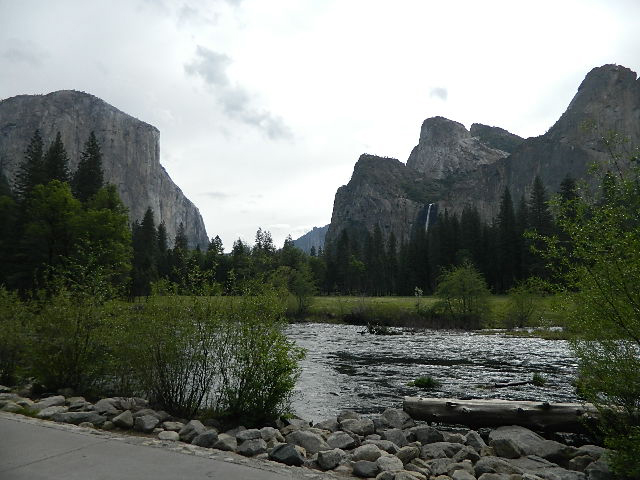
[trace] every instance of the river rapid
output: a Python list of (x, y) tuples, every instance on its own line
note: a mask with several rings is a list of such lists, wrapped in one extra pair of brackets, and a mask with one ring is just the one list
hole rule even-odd
[[(286, 326), (286, 335), (306, 351), (306, 357), (301, 363), (302, 371), (294, 393), (293, 411), (300, 416), (315, 422), (334, 416), (343, 409), (352, 409), (362, 413), (379, 412), (388, 407), (402, 407), (402, 396), (417, 395), (434, 397), (475, 398), (491, 398), (558, 402), (578, 400), (571, 382), (576, 376), (577, 364), (565, 341), (513, 337), (504, 335), (446, 330), (419, 330), (399, 329), (400, 335), (382, 336), (361, 333), (365, 328), (361, 326), (307, 323), (299, 323)], [(516, 382), (530, 380), (536, 371), (546, 379), (546, 384), (540, 388), (531, 384), (505, 388), (489, 388), (496, 383)], [(426, 391), (406, 385), (420, 376), (430, 376), (441, 382), (438, 388)]]

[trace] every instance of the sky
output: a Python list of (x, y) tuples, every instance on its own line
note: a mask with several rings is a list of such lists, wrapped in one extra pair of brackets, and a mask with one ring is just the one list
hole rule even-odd
[(585, 75), (594, 67), (613, 62), (640, 72), (640, 0), (441, 1), (375, 0), (0, 0), (0, 98), (70, 89), (92, 93), (121, 110), (160, 129), (160, 160), (172, 178), (201, 211), (209, 236), (220, 235), (228, 251), (237, 237), (252, 243), (258, 226), (271, 232), (278, 247), (290, 233), (293, 238), (330, 222), (335, 191), (349, 181), (356, 160), (364, 152), (406, 161), (417, 141), (423, 119), (440, 115), (470, 126), (473, 122), (502, 127), (525, 138), (544, 134), (565, 110)]

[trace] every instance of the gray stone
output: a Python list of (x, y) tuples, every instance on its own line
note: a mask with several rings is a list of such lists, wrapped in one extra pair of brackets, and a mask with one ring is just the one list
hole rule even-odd
[(340, 426), (343, 430), (347, 430), (354, 433), (358, 435), (364, 436), (375, 433), (374, 425), (372, 420), (368, 418), (361, 418), (359, 419), (346, 419), (340, 422)]
[(113, 405), (118, 401), (113, 398), (106, 398), (100, 400), (94, 404), (94, 409), (97, 413), (105, 415), (117, 415), (121, 411)]
[(340, 423), (348, 419), (361, 419), (362, 417), (360, 414), (354, 411), (348, 410), (344, 410), (339, 413), (337, 417), (337, 421)]
[[(483, 473), (477, 480), (522, 480), (522, 475), (517, 474), (495, 473)], [(536, 480), (543, 480), (538, 478), (536, 476)]]
[(191, 420), (178, 432), (179, 434), (180, 440), (187, 443), (191, 443), (194, 438), (200, 434), (205, 432), (207, 430), (204, 426), (200, 421), (196, 420)]
[(469, 446), (465, 446), (455, 454), (452, 458), (455, 462), (460, 462), (464, 460), (469, 460), (475, 462), (480, 459), (480, 455), (476, 451), (476, 450)]
[(442, 433), (430, 426), (424, 425), (419, 426), (415, 427), (409, 429), (407, 437), (409, 441), (419, 441), (422, 445), (426, 444), (444, 441), (444, 437)]
[(575, 455), (578, 456), (583, 455), (587, 455), (594, 459), (594, 460), (598, 460), (606, 450), (605, 448), (599, 446), (591, 445), (583, 445), (576, 450)]
[(568, 462), (568, 468), (572, 470), (584, 472), (587, 466), (594, 462), (594, 460), (591, 456), (587, 455), (580, 455), (575, 457)]
[(345, 452), (343, 450), (336, 448), (336, 449), (324, 451), (318, 453), (317, 461), (319, 466), (322, 470), (332, 470), (338, 466), (346, 456)]
[(498, 457), (481, 457), (474, 466), (475, 476), (478, 477), (485, 473), (495, 473), (518, 474), (524, 473), (522, 469)]
[(35, 402), (34, 403), (31, 399), (25, 398), (18, 398), (15, 402), (15, 403), (24, 408), (28, 409), (33, 410), (33, 406)]
[[(91, 405), (90, 403), (80, 397), (75, 397), (74, 398), (72, 402), (71, 399), (67, 399), (68, 406), (68, 410), (71, 411), (84, 411), (88, 410)], [(79, 398), (79, 400), (75, 400), (78, 399)]]
[(476, 477), (467, 471), (465, 470), (455, 470), (451, 476), (452, 480), (476, 480)]
[(52, 420), (57, 422), (64, 423), (68, 423), (78, 425), (84, 422), (89, 422), (95, 425), (100, 426), (108, 419), (104, 416), (100, 415), (95, 412), (61, 412), (53, 415), (51, 417)]
[(437, 458), (439, 459), (434, 459), (427, 462), (427, 464), (432, 476), (447, 475), (451, 465), (455, 464), (451, 459), (447, 458)]
[(420, 449), (414, 446), (405, 446), (400, 449), (396, 452), (396, 456), (404, 463), (402, 464), (407, 464), (420, 455)]
[(392, 442), (388, 440), (365, 440), (362, 444), (370, 444), (375, 445), (382, 450), (388, 453), (392, 454), (396, 454), (399, 449), (397, 445)]
[(355, 461), (364, 460), (374, 462), (381, 456), (383, 452), (375, 445), (370, 444), (366, 444), (360, 446), (353, 450), (352, 455), (352, 460)]
[(236, 435), (239, 444), (247, 440), (251, 440), (256, 439), (263, 438), (260, 429), (248, 429), (238, 432)]
[(102, 424), (101, 428), (106, 431), (114, 430), (115, 428), (115, 426), (112, 421), (107, 420)]
[[(116, 427), (124, 429), (129, 429), (133, 428), (134, 424), (134, 418), (130, 410), (126, 410), (119, 415), (113, 418), (112, 421)], [(156, 423), (153, 428), (158, 424)]]
[(466, 444), (466, 440), (465, 436), (459, 433), (455, 433), (449, 432), (443, 431), (445, 432), (442, 432), (444, 439), (445, 442), (455, 443)]
[(309, 431), (298, 430), (286, 436), (286, 442), (303, 447), (307, 452), (308, 454), (312, 455), (324, 450), (330, 450), (331, 446), (319, 435)]
[(382, 440), (388, 440), (392, 442), (399, 447), (405, 447), (408, 443), (407, 438), (402, 430), (397, 428), (386, 430), (381, 433)]
[(296, 446), (286, 443), (282, 443), (273, 448), (269, 453), (269, 459), (284, 464), (294, 466), (300, 466), (304, 464), (305, 458)]
[(61, 395), (57, 395), (42, 399), (35, 403), (32, 408), (39, 411), (45, 408), (53, 406), (65, 406), (66, 402), (65, 397)]
[(166, 421), (162, 423), (163, 428), (166, 430), (178, 432), (185, 426), (185, 424), (181, 422), (171, 421)]
[(585, 473), (565, 469), (552, 462), (540, 457), (533, 455), (528, 455), (530, 456), (507, 460), (510, 464), (524, 471), (544, 478), (548, 478), (554, 480), (585, 480)]
[(448, 468), (447, 473), (451, 477), (456, 470), (462, 470), (466, 471), (471, 474), (475, 474), (473, 465), (469, 459), (464, 461), (451, 463)]
[(93, 423), (89, 422), (83, 422), (78, 425), (80, 427), (89, 428), (93, 428), (95, 427)]
[(404, 466), (406, 471), (415, 472), (419, 473), (425, 476), (425, 478), (429, 478), (431, 474), (431, 471), (428, 466), (419, 466), (412, 463), (410, 463)]
[(494, 450), (496, 456), (507, 458), (519, 458), (525, 454), (515, 442), (515, 441), (509, 438), (498, 438), (490, 441), (490, 445)]
[(412, 427), (416, 424), (411, 417), (405, 412), (402, 409), (388, 408), (381, 414), (381, 418), (388, 427), (400, 429), (404, 429)]
[(15, 402), (13, 401), (7, 401), (4, 405), (0, 410), (3, 411), (13, 413), (21, 411), (23, 408)]
[(365, 437), (365, 440), (380, 440), (383, 438), (378, 434), (370, 434)]
[(9, 393), (11, 392), (11, 388), (3, 385), (0, 385), (0, 393)]
[(252, 457), (267, 452), (267, 443), (261, 438), (253, 439), (247, 440), (241, 443), (238, 447), (237, 452), (242, 455), (249, 457)]
[(39, 411), (36, 415), (37, 418), (46, 419), (50, 418), (56, 413), (63, 413), (69, 411), (69, 408), (65, 406), (54, 406), (50, 407), (47, 407)]
[(180, 440), (178, 432), (169, 430), (164, 430), (160, 432), (159, 431), (158, 436), (159, 440), (168, 441), (178, 441)]
[(158, 418), (152, 415), (145, 415), (140, 417), (136, 417), (134, 421), (134, 427), (133, 425), (134, 430), (139, 431), (145, 433), (151, 433), (154, 429), (159, 423)]
[(402, 461), (397, 457), (393, 455), (384, 455), (379, 457), (376, 461), (377, 466), (380, 471), (390, 471), (394, 472), (398, 471), (403, 470), (404, 466)]
[(463, 445), (458, 443), (442, 442), (436, 442), (423, 445), (420, 456), (423, 459), (433, 459), (447, 457), (452, 458), (459, 451), (463, 448)]
[(482, 448), (487, 446), (485, 442), (482, 438), (479, 433), (471, 429), (465, 436), (466, 445), (472, 447), (476, 452), (480, 453)]
[(159, 419), (160, 420), (158, 413), (155, 410), (147, 408), (144, 408), (140, 409), (135, 409), (135, 413), (132, 410), (134, 418), (143, 416), (147, 415), (151, 415)]
[(354, 463), (353, 468), (353, 474), (359, 477), (368, 478), (375, 477), (379, 471), (378, 467), (376, 462), (369, 461), (365, 460), (359, 460)]
[(339, 430), (339, 424), (337, 418), (332, 418), (317, 423), (313, 426), (316, 428), (327, 430), (331, 432), (335, 432)]
[(236, 437), (226, 433), (222, 433), (218, 435), (218, 440), (212, 447), (219, 450), (228, 451), (236, 451), (238, 447)]
[(375, 480), (394, 480), (395, 478), (395, 472), (385, 471), (383, 471), (378, 474), (375, 478)]
[(614, 478), (609, 468), (607, 463), (602, 460), (597, 461), (592, 463), (585, 468), (585, 472), (587, 480), (611, 480)]
[[(523, 455), (535, 455), (549, 460), (556, 463), (566, 463), (576, 454), (577, 449), (552, 440), (547, 440), (530, 430), (520, 426), (502, 426), (490, 432), (489, 436), (491, 443), (495, 440), (509, 440), (519, 448)], [(494, 451), (498, 452), (494, 446)]]
[(191, 444), (198, 446), (207, 448), (211, 448), (217, 442), (218, 438), (218, 432), (214, 429), (210, 429), (200, 434), (194, 438), (191, 442)]
[(272, 440), (275, 440), (280, 443), (284, 443), (285, 439), (284, 438), (278, 429), (271, 427), (264, 427), (260, 429), (261, 436), (264, 440), (268, 442)]
[(342, 431), (338, 431), (333, 433), (328, 436), (326, 442), (330, 447), (344, 450), (348, 450), (352, 449), (356, 447), (356, 442), (353, 437), (346, 433)]
[(422, 480), (424, 479), (418, 475), (422, 475), (422, 473), (421, 472), (413, 471), (400, 471), (402, 472), (397, 472), (394, 477), (394, 480)]

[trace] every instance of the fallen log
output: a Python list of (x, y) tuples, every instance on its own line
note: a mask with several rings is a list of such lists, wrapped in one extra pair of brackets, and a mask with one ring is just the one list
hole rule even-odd
[(593, 424), (597, 411), (591, 404), (569, 403), (556, 403), (525, 401), (514, 401), (491, 399), (462, 400), (449, 398), (438, 398), (404, 397), (403, 410), (415, 419), (441, 423), (466, 425), (473, 428), (484, 427), (492, 427), (504, 425), (518, 425), (536, 430), (562, 432), (584, 432), (589, 424)]

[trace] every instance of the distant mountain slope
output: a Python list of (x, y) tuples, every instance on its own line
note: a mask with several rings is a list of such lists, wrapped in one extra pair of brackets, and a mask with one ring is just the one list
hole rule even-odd
[(9, 180), (13, 179), (19, 165), (23, 161), (24, 152), (35, 130), (39, 129), (45, 142), (52, 141), (59, 130), (70, 158), (70, 170), (75, 170), (81, 153), (91, 131), (94, 131), (102, 149), (105, 181), (115, 185), (125, 205), (129, 208), (131, 221), (142, 218), (149, 205), (155, 212), (157, 222), (165, 221), (169, 238), (173, 240), (179, 224), (183, 222), (190, 245), (205, 248), (208, 240), (203, 220), (197, 208), (171, 179), (159, 161), (159, 132), (157, 128), (124, 113), (93, 95), (76, 91), (59, 91), (44, 95), (21, 95), (0, 101), (0, 168)]
[(294, 245), (302, 250), (306, 253), (310, 253), (312, 247), (315, 247), (316, 252), (320, 248), (324, 249), (325, 239), (326, 233), (330, 225), (326, 225), (322, 227), (313, 227), (313, 229), (300, 237), (294, 240)]

